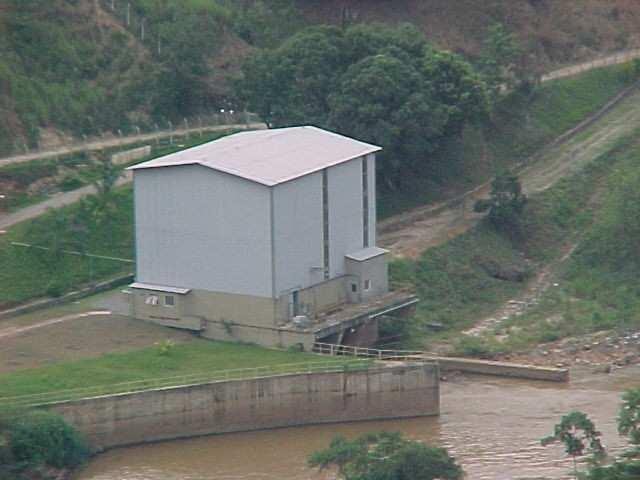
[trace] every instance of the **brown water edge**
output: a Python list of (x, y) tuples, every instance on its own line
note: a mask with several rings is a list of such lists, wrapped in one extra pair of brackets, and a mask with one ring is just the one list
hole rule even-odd
[(74, 480), (235, 480), (240, 479), (263, 480), (294, 480), (331, 478), (330, 474), (319, 474), (305, 465), (306, 456), (313, 451), (325, 447), (334, 435), (341, 434), (352, 437), (362, 433), (382, 430), (400, 431), (410, 438), (445, 447), (459, 460), (471, 480), (493, 480), (555, 478), (569, 478), (571, 463), (565, 456), (560, 446), (540, 447), (540, 438), (551, 433), (554, 425), (562, 415), (573, 409), (586, 411), (603, 433), (605, 443), (612, 454), (619, 453), (624, 447), (624, 441), (617, 436), (615, 420), (620, 402), (620, 393), (628, 388), (640, 387), (640, 365), (619, 370), (609, 375), (580, 374), (568, 385), (485, 377), (456, 377), (441, 384), (442, 411), (439, 417), (313, 426), (194, 438), (112, 450), (93, 459), (88, 466), (74, 476)]

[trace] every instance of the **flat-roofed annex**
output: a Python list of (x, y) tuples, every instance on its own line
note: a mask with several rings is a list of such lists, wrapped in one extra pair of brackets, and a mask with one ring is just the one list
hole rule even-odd
[(240, 177), (268, 186), (276, 185), (362, 156), (380, 151), (381, 147), (366, 143), (312, 126), (301, 126), (276, 129), (242, 132), (130, 167), (131, 170), (197, 164)]

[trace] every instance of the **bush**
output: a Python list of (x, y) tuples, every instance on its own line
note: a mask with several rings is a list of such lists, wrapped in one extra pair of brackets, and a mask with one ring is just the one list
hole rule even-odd
[(77, 189), (83, 185), (83, 181), (76, 175), (72, 174), (64, 177), (61, 182), (60, 185), (61, 190), (65, 192)]
[(15, 461), (27, 467), (32, 467), (44, 464), (58, 468), (69, 467), (74, 467), (82, 463), (88, 458), (89, 449), (84, 439), (60, 416), (52, 412), (39, 410), (26, 413), (8, 423), (7, 429), (11, 452)]
[(496, 347), (487, 340), (481, 337), (465, 335), (459, 339), (455, 346), (454, 351), (455, 355), (484, 358), (491, 358), (496, 352)]

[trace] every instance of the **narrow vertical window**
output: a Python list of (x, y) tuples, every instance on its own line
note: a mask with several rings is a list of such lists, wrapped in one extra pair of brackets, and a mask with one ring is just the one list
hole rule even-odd
[(329, 255), (330, 251), (329, 242), (329, 211), (328, 188), (328, 176), (327, 169), (322, 170), (322, 199), (323, 221), (323, 260), (324, 278), (325, 280), (329, 279), (330, 275)]
[(363, 231), (363, 248), (369, 247), (369, 199), (368, 176), (368, 162), (366, 156), (362, 158), (362, 196)]

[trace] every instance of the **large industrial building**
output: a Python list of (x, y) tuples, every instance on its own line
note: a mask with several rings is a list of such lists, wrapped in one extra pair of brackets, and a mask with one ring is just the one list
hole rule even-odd
[(133, 316), (170, 326), (200, 331), (203, 336), (277, 346), (300, 344), (309, 350), (315, 341), (371, 343), (377, 338), (377, 317), (411, 306), (416, 301), (413, 297), (388, 291), (386, 251), (376, 246), (375, 155), (381, 148), (314, 127), (305, 126), (239, 133), (131, 167), (134, 172), (136, 253), (136, 280), (129, 289)]

